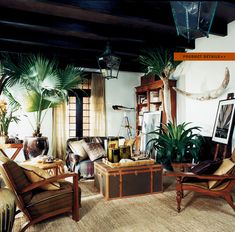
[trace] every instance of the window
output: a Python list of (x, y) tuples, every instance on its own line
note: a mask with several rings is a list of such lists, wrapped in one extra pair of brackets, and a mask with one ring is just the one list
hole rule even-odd
[(90, 132), (90, 84), (91, 82), (89, 77), (87, 81), (79, 85), (79, 89), (74, 90), (69, 93), (68, 110), (69, 135), (69, 137), (76, 137), (89, 136)]

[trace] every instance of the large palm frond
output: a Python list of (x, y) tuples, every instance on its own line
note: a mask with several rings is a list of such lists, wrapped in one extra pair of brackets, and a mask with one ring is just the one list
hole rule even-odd
[(71, 90), (75, 88), (78, 88), (78, 86), (84, 79), (84, 72), (82, 68), (74, 67), (73, 65), (69, 65), (63, 70), (59, 70), (59, 77), (60, 75), (62, 89), (67, 90)]
[(158, 48), (148, 49), (144, 49), (142, 50), (142, 54), (138, 57), (138, 61), (146, 68), (144, 69), (145, 73), (147, 73), (152, 72), (150, 73), (156, 74), (159, 76), (163, 76), (164, 74), (164, 69), (168, 67), (171, 69), (175, 69), (176, 67), (180, 62), (178, 61), (174, 61), (174, 52), (177, 50), (170, 48), (166, 48), (160, 47)]

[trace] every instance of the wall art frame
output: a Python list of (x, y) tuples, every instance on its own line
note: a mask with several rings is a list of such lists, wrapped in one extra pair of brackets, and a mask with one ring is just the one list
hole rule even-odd
[(218, 106), (217, 112), (215, 120), (214, 129), (213, 127), (212, 141), (218, 142), (219, 143), (228, 144), (230, 140), (233, 133), (234, 128), (234, 124), (235, 114), (234, 115), (235, 109), (235, 100), (233, 97), (232, 99), (220, 100)]

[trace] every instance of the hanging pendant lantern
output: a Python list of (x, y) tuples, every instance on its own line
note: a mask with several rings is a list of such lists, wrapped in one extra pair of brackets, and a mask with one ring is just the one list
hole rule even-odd
[(177, 34), (182, 36), (188, 39), (188, 41), (199, 37), (206, 36), (208, 37), (211, 28), (217, 5), (217, 1), (191, 1), (193, 2), (185, 1), (172, 1), (170, 2), (174, 20), (176, 26)]
[(118, 77), (119, 69), (121, 61), (121, 58), (111, 52), (111, 48), (109, 43), (107, 43), (106, 49), (104, 53), (100, 56), (97, 59), (100, 70), (104, 78), (109, 79), (113, 79)]

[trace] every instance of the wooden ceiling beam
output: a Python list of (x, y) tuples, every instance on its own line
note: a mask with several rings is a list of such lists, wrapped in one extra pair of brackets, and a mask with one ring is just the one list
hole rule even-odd
[(154, 22), (148, 20), (143, 18), (143, 19), (132, 17), (125, 17), (107, 14), (92, 10), (88, 10), (82, 9), (76, 6), (72, 6), (53, 3), (41, 2), (25, 0), (0, 0), (0, 6), (12, 9), (15, 9), (28, 12), (40, 13), (41, 14), (59, 17), (72, 19), (84, 21), (89, 22), (105, 24), (116, 25), (124, 25), (137, 28), (144, 28), (148, 27), (153, 28), (165, 30), (173, 29), (174, 27), (170, 25), (164, 25)]
[[(60, 17), (70, 19), (78, 20), (92, 23), (96, 23), (108, 25), (122, 25), (128, 28), (138, 28), (148, 30), (148, 29), (160, 31), (163, 33), (169, 33), (171, 30), (172, 34), (175, 30), (175, 24), (165, 24), (154, 21), (144, 18), (121, 16), (113, 15), (92, 10), (82, 9), (76, 6), (65, 5), (53, 3), (41, 2), (25, 0), (0, 0), (0, 6), (12, 9), (28, 12), (41, 14), (46, 15)], [(211, 33), (224, 36), (224, 27), (217, 27), (215, 26), (211, 28)]]
[[(54, 58), (55, 57), (59, 60), (64, 64), (73, 64), (80, 67), (87, 68), (98, 69), (98, 66), (96, 57), (93, 53), (88, 51), (86, 52), (82, 51), (78, 52), (74, 50), (69, 51), (65, 49), (61, 48), (51, 47), (49, 50), (48, 47), (47, 47), (28, 43), (26, 46), (26, 44), (22, 44), (14, 43), (4, 40), (0, 40), (0, 52), (6, 52), (16, 54), (20, 53), (23, 54), (41, 53), (50, 58)], [(124, 56), (123, 55), (120, 70), (123, 71), (138, 72), (142, 72), (143, 70), (140, 64), (138, 63), (136, 58), (132, 58)]]
[[(194, 48), (194, 41), (189, 42), (184, 38), (172, 35), (171, 36), (162, 34), (153, 34), (145, 31), (141, 32), (135, 31), (130, 31), (128, 36), (126, 31), (125, 33), (125, 28), (120, 27), (116, 27), (113, 31), (110, 26), (105, 26), (99, 29), (96, 34), (96, 30), (95, 26), (94, 26), (86, 31), (95, 31), (95, 33), (81, 31), (70, 29), (72, 27), (66, 27), (69, 29), (62, 29), (59, 27), (49, 27), (18, 22), (13, 21), (5, 20), (0, 17), (0, 25), (4, 26), (6, 31), (14, 31), (15, 33), (22, 34), (27, 35), (27, 37), (37, 34), (37, 37), (45, 37), (45, 32), (49, 37), (50, 35), (54, 36), (54, 40), (59, 40), (60, 37), (63, 41), (69, 40), (84, 39), (95, 40), (95, 44), (101, 42), (100, 50), (108, 40), (115, 44), (120, 44), (119, 47), (124, 46), (123, 49), (133, 47), (133, 50), (138, 50), (143, 48), (149, 45), (154, 46), (152, 45), (158, 46), (161, 44), (166, 44), (166, 42), (170, 42), (171, 46), (182, 47), (192, 49)], [(119, 36), (124, 32), (125, 36)], [(111, 30), (113, 32), (107, 32)]]

